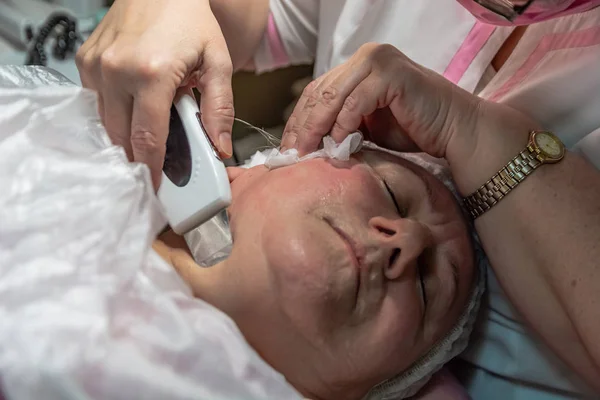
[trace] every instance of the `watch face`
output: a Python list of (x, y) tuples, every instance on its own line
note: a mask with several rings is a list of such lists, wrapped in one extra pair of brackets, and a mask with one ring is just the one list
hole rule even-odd
[(563, 145), (555, 136), (550, 134), (546, 132), (537, 132), (534, 137), (535, 143), (539, 149), (543, 152), (548, 156), (552, 158), (558, 158), (562, 157), (563, 153)]

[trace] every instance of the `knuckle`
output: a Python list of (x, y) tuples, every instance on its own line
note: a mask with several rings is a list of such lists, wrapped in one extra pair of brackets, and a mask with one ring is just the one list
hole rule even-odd
[(332, 128), (332, 131), (341, 132), (347, 132), (348, 130), (344, 123), (338, 120), (336, 120)]
[(76, 65), (79, 70), (87, 73), (91, 73), (96, 63), (96, 60), (94, 56), (92, 51), (85, 52), (80, 49), (76, 55)]
[(146, 50), (141, 49), (136, 53), (130, 46), (122, 47), (117, 47), (113, 44), (101, 52), (92, 62), (100, 65), (101, 75), (109, 79), (123, 78), (127, 77), (134, 81), (144, 83), (153, 82), (162, 77), (174, 68), (173, 58), (169, 56), (168, 51), (162, 51), (153, 53)]
[(373, 62), (383, 62), (395, 56), (399, 52), (397, 48), (390, 44), (385, 43), (383, 44), (370, 43), (366, 55), (369, 60)]
[(79, 70), (84, 69), (85, 66), (84, 61), (85, 61), (86, 51), (83, 46), (76, 52), (75, 61), (76, 65)]
[(326, 105), (330, 105), (335, 102), (336, 102), (339, 96), (339, 92), (336, 88), (332, 86), (327, 86), (321, 93), (322, 102)]
[(229, 120), (233, 120), (235, 116), (235, 109), (233, 101), (231, 99), (222, 97), (223, 98), (218, 99), (217, 104), (219, 104), (215, 107), (214, 112), (220, 116), (228, 119)]
[(220, 119), (226, 118), (231, 123), (235, 116), (235, 107), (231, 91), (224, 87), (220, 87), (214, 92), (206, 92), (201, 95), (204, 96), (203, 111), (203, 116), (210, 119), (211, 117), (215, 116)]
[(375, 47), (373, 51), (377, 54), (386, 55), (392, 54), (398, 51), (394, 46), (388, 43), (383, 43), (385, 44), (380, 44)]
[(170, 63), (166, 62), (163, 58), (158, 56), (156, 57), (150, 58), (144, 62), (137, 63), (135, 67), (135, 75), (141, 80), (145, 82), (149, 82), (157, 80), (167, 73), (170, 67)]
[(133, 149), (137, 152), (144, 154), (150, 154), (162, 149), (158, 139), (156, 135), (149, 131), (145, 129), (138, 128), (134, 128), (131, 134), (130, 140)]
[(113, 74), (121, 70), (122, 66), (122, 62), (120, 58), (116, 52), (112, 50), (105, 50), (99, 57), (99, 63), (103, 74)]
[(302, 96), (306, 96), (307, 97), (311, 95), (313, 93), (317, 86), (317, 81), (315, 80), (313, 80), (303, 89)]
[(307, 94), (305, 108), (311, 109), (315, 107), (315, 105), (319, 103), (321, 98), (320, 94), (315, 90), (314, 90)]
[(206, 65), (205, 70), (207, 72), (212, 73), (219, 76), (231, 77), (233, 74), (233, 65), (231, 60), (227, 57), (223, 57), (216, 60), (212, 60), (211, 63)]
[(372, 42), (367, 42), (359, 47), (358, 52), (357, 50), (357, 55), (359, 54), (365, 56), (363, 55), (368, 55), (372, 53), (380, 44)]
[(357, 95), (351, 94), (345, 100), (343, 104), (342, 109), (344, 112), (353, 113), (357, 111), (359, 107), (359, 101), (356, 96)]

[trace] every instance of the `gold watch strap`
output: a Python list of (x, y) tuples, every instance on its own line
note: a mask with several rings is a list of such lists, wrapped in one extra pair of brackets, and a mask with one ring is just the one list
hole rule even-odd
[(464, 204), (473, 219), (475, 219), (485, 213), (496, 204), (538, 167), (543, 164), (530, 144), (489, 180), (472, 194), (463, 199)]

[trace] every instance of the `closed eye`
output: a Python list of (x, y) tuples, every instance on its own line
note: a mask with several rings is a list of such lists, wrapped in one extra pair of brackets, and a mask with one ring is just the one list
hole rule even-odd
[(404, 218), (406, 216), (406, 212), (405, 210), (400, 208), (398, 203), (393, 192), (385, 180), (383, 180), (383, 183), (400, 217)]
[(427, 305), (427, 297), (425, 288), (424, 275), (424, 271), (426, 268), (424, 257), (424, 255), (421, 255), (417, 260), (417, 269), (419, 277), (422, 297), (424, 305), (424, 309), (426, 309)]

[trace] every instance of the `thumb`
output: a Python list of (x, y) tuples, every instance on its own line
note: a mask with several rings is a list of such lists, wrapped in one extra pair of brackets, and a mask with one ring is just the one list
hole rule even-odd
[(224, 49), (208, 49), (205, 53), (203, 62), (204, 66), (202, 73), (198, 81), (198, 88), (201, 94), (200, 108), (202, 122), (209, 136), (213, 143), (220, 151), (222, 155), (228, 158), (232, 155), (232, 141), (231, 136), (235, 113), (234, 110), (233, 95), (231, 82), (232, 76), (232, 67), (231, 60), (225, 44), (223, 43)]

